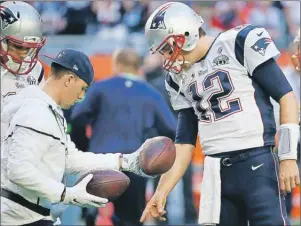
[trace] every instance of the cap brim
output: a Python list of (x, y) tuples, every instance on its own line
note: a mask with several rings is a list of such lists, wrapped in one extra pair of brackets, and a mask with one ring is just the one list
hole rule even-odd
[(51, 66), (52, 63), (55, 63), (69, 70), (74, 71), (68, 67), (69, 66), (63, 64), (60, 62), (59, 62), (55, 59), (49, 56), (45, 55), (40, 55), (39, 58), (42, 62), (49, 66)]

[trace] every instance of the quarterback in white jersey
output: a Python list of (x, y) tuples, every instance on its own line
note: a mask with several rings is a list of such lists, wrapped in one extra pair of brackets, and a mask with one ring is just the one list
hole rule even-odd
[(42, 33), (42, 23), (41, 18), (37, 11), (30, 5), (24, 2), (17, 2), (10, 1), (8, 2), (1, 3), (0, 14), (0, 26), (1, 30), (0, 37), (0, 53), (1, 75), (1, 104), (6, 102), (20, 90), (29, 85), (38, 85), (44, 80), (44, 71), (42, 66), (38, 59), (38, 53), (45, 43), (45, 39)]
[[(297, 143), (299, 134), (298, 119), (298, 107), (296, 99), (289, 84), (275, 60), (280, 54), (268, 32), (262, 27), (250, 25), (243, 25), (221, 33), (215, 38), (207, 36), (202, 27), (204, 20), (186, 5), (178, 2), (169, 2), (156, 9), (149, 18), (145, 26), (145, 34), (152, 52), (160, 52), (165, 59), (163, 67), (169, 72), (166, 78), (166, 88), (169, 93), (173, 108), (178, 111), (178, 123), (175, 142), (177, 153), (176, 159), (172, 169), (161, 177), (159, 184), (154, 195), (146, 207), (141, 219), (143, 222), (149, 212), (153, 217), (164, 220), (166, 197), (181, 178), (190, 162), (195, 145), (197, 135), (199, 135), (202, 149), (205, 155), (204, 167), (199, 214), (199, 224), (238, 225), (244, 226), (251, 225), (289, 225), (284, 204), (284, 198), (280, 190), (288, 192), (300, 183), (299, 174), (296, 162), (297, 156)], [(276, 128), (272, 105), (270, 101), (270, 97), (279, 102), (281, 111), (281, 123), (279, 131), (279, 147), (278, 158), (272, 151), (275, 141)]]
[(14, 74), (5, 69), (1, 69), (1, 104), (5, 104), (15, 95), (21, 90), (26, 87), (30, 85), (39, 85), (43, 84), (44, 80), (44, 71), (43, 67), (39, 61), (35, 66), (32, 71), (31, 71), (27, 74), (22, 75), (16, 74)]
[(0, 60), (1, 68), (0, 72), (1, 76), (1, 110), (8, 101), (22, 89), (30, 85), (38, 85), (42, 83), (44, 79), (44, 71), (42, 66), (38, 59), (38, 53), (45, 43), (45, 39), (42, 33), (42, 23), (41, 18), (37, 11), (32, 6), (27, 3), (18, 1), (16, 2), (11, 1), (7, 2), (1, 3), (0, 12)]

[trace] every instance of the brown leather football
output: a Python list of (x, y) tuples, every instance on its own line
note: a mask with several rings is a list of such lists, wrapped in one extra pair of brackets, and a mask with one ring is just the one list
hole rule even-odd
[(170, 138), (162, 136), (158, 136), (147, 140), (146, 141), (143, 146), (139, 158), (139, 164), (141, 168), (144, 172), (145, 173), (149, 175), (158, 175), (163, 174), (169, 170), (172, 166), (174, 163), (176, 156), (176, 150), (175, 146), (173, 142)]
[(130, 182), (130, 179), (123, 173), (119, 171), (111, 170), (94, 170), (89, 172), (88, 172), (81, 176), (77, 183), (79, 182), (85, 177), (89, 174), (93, 174), (93, 178), (91, 180), (87, 185), (87, 192), (91, 194), (99, 197), (106, 198), (110, 201), (114, 201), (115, 200), (123, 194), (127, 188)]

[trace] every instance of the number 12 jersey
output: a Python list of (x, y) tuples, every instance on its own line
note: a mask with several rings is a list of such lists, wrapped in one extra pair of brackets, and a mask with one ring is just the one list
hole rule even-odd
[(275, 133), (276, 131), (272, 105), (270, 101), (270, 97), (252, 78), (253, 72), (259, 65), (272, 58), (276, 59), (280, 54), (269, 34), (264, 28), (251, 25), (243, 25), (219, 34), (213, 42), (205, 56), (197, 62), (188, 70), (184, 72), (184, 77), (186, 81), (181, 88), (181, 76), (169, 73), (166, 77), (165, 84), (174, 110), (179, 110), (189, 108), (193, 108), (199, 120), (198, 127), (200, 140), (202, 149), (205, 155), (241, 150), (249, 148), (270, 145), (274, 145)]

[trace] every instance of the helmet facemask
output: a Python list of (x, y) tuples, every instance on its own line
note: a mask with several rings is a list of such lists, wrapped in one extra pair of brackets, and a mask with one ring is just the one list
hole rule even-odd
[(182, 52), (183, 51), (183, 47), (186, 39), (184, 35), (170, 35), (161, 43), (157, 49), (153, 50), (151, 50), (152, 53), (159, 52), (163, 55), (167, 52), (170, 56), (170, 57), (164, 61), (163, 66), (164, 69), (177, 75), (180, 76), (180, 82), (178, 94), (179, 96), (179, 94), (185, 85), (189, 84), (192, 78), (192, 77), (187, 76), (183, 69), (185, 65), (187, 65), (191, 66), (190, 62), (186, 61), (184, 56)]
[(170, 57), (164, 61), (163, 66), (164, 69), (173, 73), (178, 74), (182, 72), (185, 63), (185, 59), (183, 54), (182, 53), (182, 49), (185, 42), (185, 36), (183, 35), (169, 35), (155, 50), (151, 49), (151, 53), (160, 52), (163, 56), (165, 52), (166, 53), (170, 54)]
[[(34, 68), (38, 60), (38, 54), (40, 50), (45, 44), (45, 38), (42, 39), (34, 37), (30, 37), (26, 40), (22, 41), (11, 36), (6, 36), (0, 40), (0, 62), (2, 66), (12, 73), (20, 75), (27, 74)], [(17, 54), (10, 54), (10, 49), (12, 45), (16, 49), (28, 49), (25, 57), (18, 56), (18, 57), (14, 56)]]

